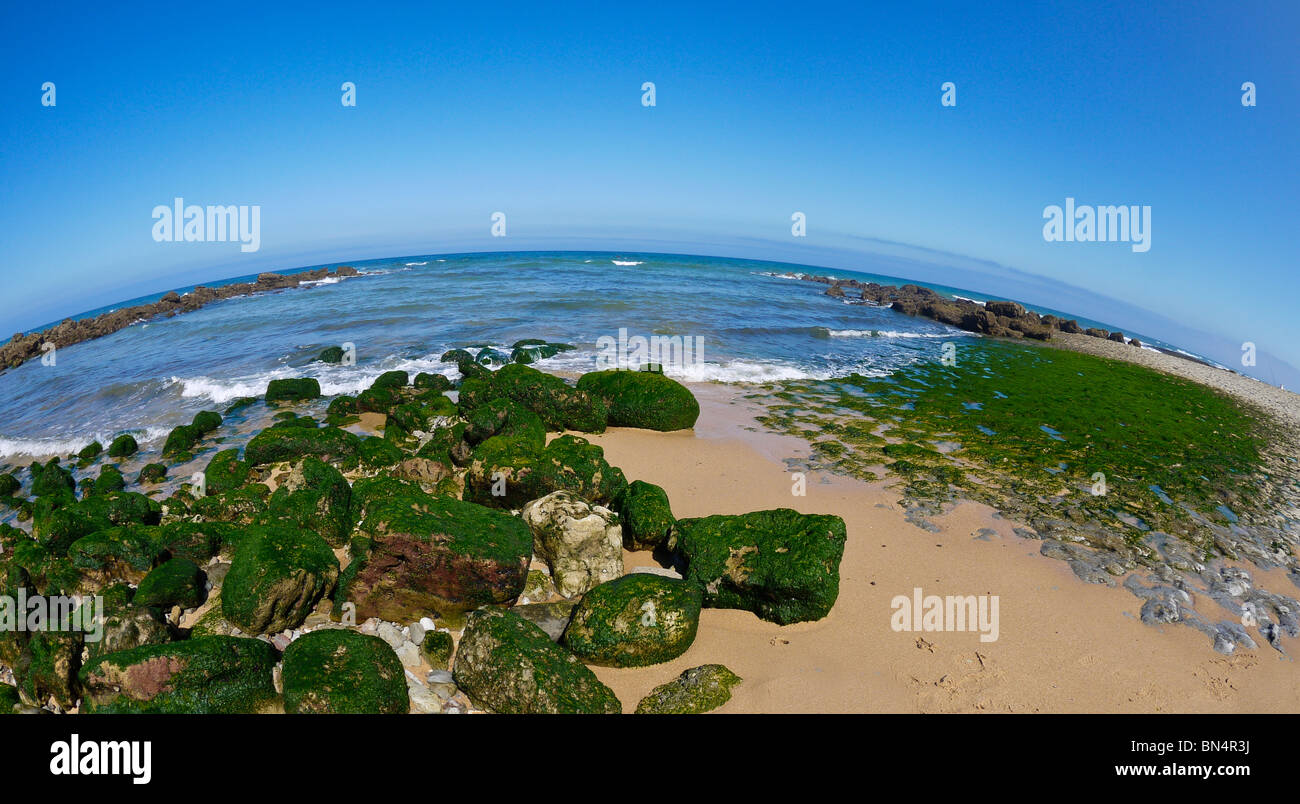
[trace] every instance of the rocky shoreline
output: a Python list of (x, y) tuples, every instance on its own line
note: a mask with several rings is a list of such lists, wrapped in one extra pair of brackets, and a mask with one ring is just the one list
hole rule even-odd
[[(1, 502), (17, 511), (20, 527), (0, 525), (0, 595), (101, 601), (102, 640), (75, 628), (0, 632), (0, 711), (203, 713), (622, 712), (623, 704), (590, 667), (651, 667), (679, 658), (696, 642), (703, 608), (740, 609), (777, 624), (819, 621), (835, 604), (846, 534), (842, 518), (783, 509), (678, 519), (663, 488), (624, 476), (585, 435), (619, 427), (668, 432), (693, 429), (700, 407), (688, 388), (655, 372), (591, 372), (571, 384), (527, 366), (539, 341), (520, 341), (513, 362), (500, 366), (501, 352), (453, 350), (442, 357), (460, 370), (456, 384), (441, 374), (385, 373), (361, 394), (324, 399), (313, 379), (274, 380), (261, 398), (241, 400), (222, 413), (207, 410), (173, 432), (159, 455), (140, 456), (130, 435), (86, 447), (64, 464), (57, 458), (0, 477)], [(741, 679), (725, 667), (702, 664), (647, 690), (636, 712), (702, 712), (721, 706)], [(196, 458), (207, 460), (204, 472), (163, 496), (155, 481)], [(238, 426), (244, 411), (262, 405), (275, 422), (254, 433)], [(653, 553), (660, 565), (627, 571), (624, 551)], [(129, 481), (122, 467), (143, 460), (156, 469)]]
[(921, 316), (975, 333), (1000, 337), (1050, 340), (1055, 333), (1081, 334), (1096, 338), (1139, 347), (1143, 345), (1138, 339), (1125, 337), (1122, 332), (1082, 327), (1075, 319), (1063, 319), (1053, 315), (1042, 316), (1013, 301), (990, 301), (983, 304), (965, 299), (950, 299), (928, 288), (913, 284), (897, 286), (824, 276), (803, 276), (803, 280), (829, 285), (826, 295), (848, 301), (884, 306), (911, 316)]
[(298, 287), (303, 283), (325, 279), (356, 276), (359, 272), (351, 266), (342, 266), (332, 271), (322, 268), (290, 274), (262, 273), (252, 282), (237, 283), (213, 288), (200, 285), (183, 295), (171, 291), (156, 302), (117, 309), (91, 318), (66, 320), (45, 330), (28, 334), (16, 333), (0, 349), (0, 372), (20, 366), (28, 360), (41, 356), (46, 343), (62, 348), (111, 334), (138, 322), (194, 311), (212, 302), (239, 296)]

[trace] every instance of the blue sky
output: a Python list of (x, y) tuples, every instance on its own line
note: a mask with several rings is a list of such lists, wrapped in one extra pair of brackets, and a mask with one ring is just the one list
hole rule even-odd
[[(1294, 141), (1300, 126), (1300, 6), (1294, 3), (1069, 4), (915, 3), (874, 10), (851, 4), (494, 4), (481, 8), (308, 4), (137, 5), (129, 11), (55, 3), (6, 6), (0, 76), (5, 250), (0, 326), (13, 331), (156, 290), (258, 271), (340, 260), (446, 251), (645, 247), (852, 267), (856, 256), (906, 244), (970, 277), (950, 284), (1010, 295), (1073, 311), (1074, 286), (1106, 297), (1078, 313), (1173, 340), (1168, 324), (1198, 330), (1182, 341), (1227, 363), (1247, 340), (1264, 352), (1256, 373), (1272, 381), (1299, 374), (1295, 197), (1300, 161)], [(245, 255), (233, 243), (155, 243), (150, 211), (178, 196), (197, 204), (261, 204), (261, 251)], [(1151, 250), (1137, 254), (1121, 243), (1047, 243), (1042, 237), (1043, 209), (1070, 196), (1082, 203), (1151, 205)], [(507, 212), (509, 237), (488, 238), (489, 216)], [(808, 217), (808, 238), (790, 237), (792, 211)], [(357, 84), (357, 107), (340, 105), (342, 82)], [(942, 108), (940, 84), (957, 85), (957, 107)], [(1257, 84), (1258, 106), (1241, 106), (1242, 82)], [(640, 104), (644, 81), (657, 84), (657, 106)], [(57, 86), (57, 107), (39, 104), (45, 81)]]

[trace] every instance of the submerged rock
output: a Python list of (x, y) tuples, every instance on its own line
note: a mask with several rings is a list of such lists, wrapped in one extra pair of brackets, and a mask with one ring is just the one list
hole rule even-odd
[(621, 705), (614, 693), (574, 656), (551, 640), (541, 628), (509, 611), (488, 608), (471, 613), (457, 651), (454, 673), (455, 682), (477, 705), (496, 712), (510, 714), (545, 713), (621, 713)]
[(641, 700), (635, 710), (636, 714), (699, 714), (718, 708), (730, 700), (732, 688), (743, 681), (723, 665), (711, 664), (685, 670), (677, 679), (657, 687)]
[(316, 399), (321, 396), (319, 381), (314, 378), (292, 378), (288, 379), (276, 379), (269, 382), (264, 396), (266, 403), (275, 403), (285, 401), (302, 401)]

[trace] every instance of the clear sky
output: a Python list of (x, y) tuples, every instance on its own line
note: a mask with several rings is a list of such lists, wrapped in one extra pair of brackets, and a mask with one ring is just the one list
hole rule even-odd
[[(0, 325), (14, 331), (145, 293), (255, 271), (341, 260), (448, 251), (673, 244), (672, 250), (800, 261), (852, 265), (852, 254), (899, 243), (1029, 277), (1025, 300), (1073, 311), (1068, 284), (1117, 300), (1113, 307), (1076, 312), (1148, 332), (1135, 307), (1203, 332), (1226, 363), (1243, 340), (1292, 366), (1300, 365), (1296, 197), (1300, 169), (1300, 3), (1272, 3), (1032, 3), (766, 4), (647, 3), (447, 4), (132, 4), (129, 8), (12, 2), (1, 12), (7, 43), (0, 53), (3, 280)], [(232, 243), (155, 243), (151, 211), (179, 195), (189, 203), (261, 205), (261, 250), (247, 255)], [(1151, 206), (1151, 249), (1137, 254), (1124, 243), (1046, 243), (1043, 209), (1071, 197), (1081, 204)], [(491, 213), (507, 212), (508, 238), (488, 238)], [(793, 211), (807, 214), (808, 237), (789, 235)], [(357, 84), (356, 108), (340, 104), (344, 81)], [(941, 106), (941, 83), (956, 84), (957, 106)], [(56, 84), (56, 107), (41, 106), (42, 83)], [(656, 107), (640, 104), (645, 81), (656, 83)], [(1240, 103), (1246, 80), (1257, 86), (1257, 106)], [(1294, 374), (1261, 365), (1264, 378)]]

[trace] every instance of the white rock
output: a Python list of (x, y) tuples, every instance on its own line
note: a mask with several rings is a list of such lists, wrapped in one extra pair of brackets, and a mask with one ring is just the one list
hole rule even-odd
[(682, 575), (674, 569), (654, 566), (643, 566), (631, 568), (627, 574), (650, 574), (675, 579), (682, 579)]
[(421, 623), (417, 622), (410, 625), (407, 630), (411, 641), (417, 644), (422, 644), (426, 630)]
[(422, 660), (418, 646), (411, 642), (407, 641), (398, 646), (395, 651), (399, 659), (405, 667), (418, 667)]
[(621, 526), (613, 524), (618, 517), (609, 509), (589, 504), (567, 491), (557, 491), (524, 505), (521, 516), (535, 537), (538, 551), (547, 561), (556, 590), (564, 597), (573, 599), (600, 584), (623, 575)]
[(404, 642), (406, 642), (406, 638), (402, 631), (392, 624), (387, 622), (381, 622), (378, 626), (375, 633), (395, 650), (401, 647)]

